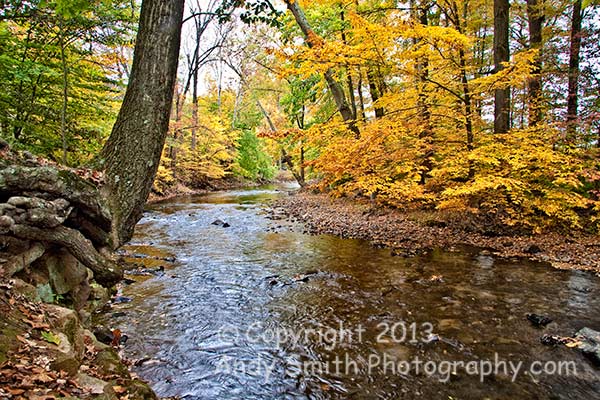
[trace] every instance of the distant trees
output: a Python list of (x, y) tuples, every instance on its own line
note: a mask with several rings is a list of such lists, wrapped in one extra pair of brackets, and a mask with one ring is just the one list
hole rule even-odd
[[(494, 0), (494, 30), (493, 34), (494, 40), (493, 48), (494, 56), (494, 72), (498, 73), (505, 68), (505, 64), (510, 61), (509, 40), (509, 13), (510, 7), (509, 0)], [(510, 128), (510, 87), (495, 89), (494, 133), (507, 133)]]
[[(1, 142), (0, 181), (2, 224), (0, 232), (3, 236), (11, 236), (34, 248), (35, 259), (43, 255), (68, 259), (74, 257), (93, 272), (97, 282), (109, 287), (122, 278), (122, 269), (110, 256), (110, 250), (118, 248), (130, 239), (148, 196), (157, 169), (168, 127), (179, 53), (183, 0), (145, 0), (142, 5), (133, 61), (126, 94), (116, 122), (100, 156), (104, 174), (100, 171), (70, 169), (36, 159), (30, 155), (14, 152), (6, 142)], [(62, 74), (56, 74), (63, 83), (62, 112), (63, 127), (65, 127), (65, 107), (71, 97), (67, 89), (69, 70), (65, 67), (67, 42), (64, 36), (57, 39), (60, 44)], [(60, 1), (52, 4), (59, 15), (59, 29), (65, 25), (68, 18), (89, 5), (85, 2)], [(35, 13), (38, 9), (16, 7), (18, 12)], [(31, 85), (31, 81), (23, 78), (23, 85)], [(31, 253), (27, 250), (22, 257)]]

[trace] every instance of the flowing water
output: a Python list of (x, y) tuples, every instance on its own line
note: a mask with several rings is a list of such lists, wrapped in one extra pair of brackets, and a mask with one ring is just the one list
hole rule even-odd
[[(156, 257), (135, 259), (152, 268), (164, 265), (165, 271), (149, 276), (130, 276), (137, 281), (122, 290), (133, 301), (117, 305), (101, 318), (103, 323), (120, 329), (130, 337), (124, 348), (127, 357), (138, 360), (135, 372), (150, 383), (159, 395), (195, 399), (586, 399), (600, 398), (600, 370), (573, 348), (542, 346), (540, 336), (545, 333), (571, 335), (584, 325), (600, 331), (600, 279), (591, 273), (555, 270), (544, 265), (498, 259), (476, 250), (435, 251), (416, 258), (391, 257), (389, 250), (377, 249), (362, 241), (304, 234), (301, 224), (269, 218), (266, 201), (288, 194), (281, 188), (262, 188), (175, 199), (151, 206), (140, 223), (127, 251)], [(544, 329), (535, 328), (524, 318), (530, 312), (549, 316), (555, 321)], [(229, 223), (229, 228), (210, 224), (217, 219)], [(167, 255), (177, 256), (174, 264), (160, 260)]]

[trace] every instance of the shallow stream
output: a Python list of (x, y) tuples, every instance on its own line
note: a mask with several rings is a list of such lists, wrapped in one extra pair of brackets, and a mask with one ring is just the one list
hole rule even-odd
[[(268, 212), (267, 201), (287, 195), (286, 188), (266, 187), (170, 200), (150, 207), (136, 229), (135, 238), (125, 249), (147, 268), (165, 267), (164, 273), (128, 276), (137, 281), (122, 292), (133, 301), (119, 304), (101, 318), (102, 322), (129, 335), (124, 354), (137, 361), (136, 374), (149, 381), (159, 395), (193, 399), (591, 399), (600, 398), (600, 370), (573, 348), (542, 346), (540, 336), (545, 333), (569, 335), (586, 326), (600, 331), (600, 279), (591, 273), (555, 270), (544, 265), (497, 259), (479, 250), (437, 251), (415, 258), (392, 257), (389, 250), (375, 248), (362, 241), (304, 234), (302, 225)], [(555, 321), (543, 329), (533, 327), (524, 316), (528, 313), (547, 315)], [(211, 224), (218, 219), (231, 225), (227, 227)]]

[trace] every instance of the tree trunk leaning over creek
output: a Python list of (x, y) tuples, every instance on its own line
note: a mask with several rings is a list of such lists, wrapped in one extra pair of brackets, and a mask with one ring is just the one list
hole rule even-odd
[(102, 156), (108, 181), (102, 191), (108, 201), (112, 215), (111, 242), (113, 248), (117, 248), (131, 238), (135, 225), (141, 217), (143, 208), (151, 189), (167, 134), (179, 54), (181, 27), (184, 5), (184, 0), (144, 0), (141, 11), (140, 26), (137, 36), (132, 71), (124, 100), (112, 132), (102, 152)]

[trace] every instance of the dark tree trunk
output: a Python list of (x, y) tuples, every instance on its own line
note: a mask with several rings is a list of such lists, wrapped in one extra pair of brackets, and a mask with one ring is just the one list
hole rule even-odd
[[(504, 69), (503, 63), (509, 61), (509, 10), (510, 6), (508, 0), (494, 0), (494, 54), (495, 74)], [(506, 133), (510, 128), (510, 88), (495, 89), (494, 133)]]
[(529, 118), (529, 126), (536, 126), (543, 119), (542, 102), (542, 83), (541, 79), (542, 61), (542, 50), (543, 44), (542, 31), (544, 20), (544, 14), (540, 3), (536, 0), (527, 0), (527, 8), (529, 32), (529, 48), (538, 50), (538, 53), (533, 63), (532, 75), (528, 82), (528, 96)]
[(191, 151), (195, 150), (197, 142), (198, 117), (198, 69), (197, 65), (193, 72), (192, 103), (192, 119), (191, 142)]
[[(372, 67), (367, 67), (367, 78), (368, 82), (369, 90), (373, 103), (376, 103), (379, 98), (381, 97), (381, 93), (377, 84), (377, 79), (376, 74)], [(377, 119), (384, 117), (385, 112), (384, 108), (376, 106), (375, 109), (375, 115)]]
[(578, 92), (580, 52), (581, 45), (582, 5), (582, 0), (575, 0), (573, 7), (570, 41), (569, 67), (568, 72), (568, 87), (567, 110), (567, 133), (570, 140), (574, 138), (576, 132), (578, 116)]
[[(342, 85), (336, 80), (334, 71), (330, 68), (324, 73), (324, 77), (327, 83), (330, 92), (336, 104), (338, 111), (350, 130), (358, 137), (360, 132), (356, 124), (355, 116), (346, 98)], [(285, 0), (287, 7), (291, 12), (305, 37), (309, 47), (321, 47), (323, 40), (314, 31), (311, 27), (303, 11), (299, 6), (298, 1), (292, 0)]]
[(179, 52), (181, 27), (184, 5), (184, 0), (143, 0), (132, 69), (128, 86), (123, 103), (112, 132), (102, 152), (102, 156), (107, 176), (104, 192), (112, 212), (111, 243), (114, 249), (131, 239), (135, 225), (140, 218), (155, 176), (168, 130)]
[[(356, 100), (354, 92), (354, 84), (352, 78), (351, 72), (350, 65), (346, 64), (345, 66), (346, 78), (348, 89), (349, 99), (352, 112), (353, 116), (353, 120), (357, 118), (357, 111)], [(347, 36), (344, 27), (342, 27), (341, 34), (342, 41), (344, 45), (348, 45)], [(345, 15), (343, 11), (340, 14), (341, 21), (345, 21)]]
[[(421, 165), (420, 180), (420, 184), (425, 184), (428, 176), (433, 166), (433, 159), (434, 155), (433, 144), (433, 128), (431, 122), (431, 114), (427, 94), (425, 90), (429, 77), (429, 61), (426, 55), (419, 60), (418, 71), (419, 78), (418, 89), (419, 93), (418, 100), (419, 111), (422, 127), (418, 137), (423, 140), (424, 144), (423, 153), (423, 160)], [(421, 25), (426, 26), (429, 24), (428, 15), (428, 6), (423, 2), (418, 10), (418, 18)]]
[[(469, 79), (467, 75), (467, 67), (465, 51), (461, 48), (459, 52), (460, 79), (463, 93), (461, 100), (464, 105), (465, 115), (466, 144), (469, 155), (474, 149), (473, 114), (472, 95), (470, 91)], [(453, 23), (457, 31), (460, 33), (464, 32), (463, 26), (456, 1), (452, 1), (451, 6), (454, 17)], [(468, 179), (474, 178), (475, 172), (473, 160), (469, 159), (468, 164)], [(466, 20), (467, 14), (467, 8), (466, 3), (463, 6), (462, 19)]]

